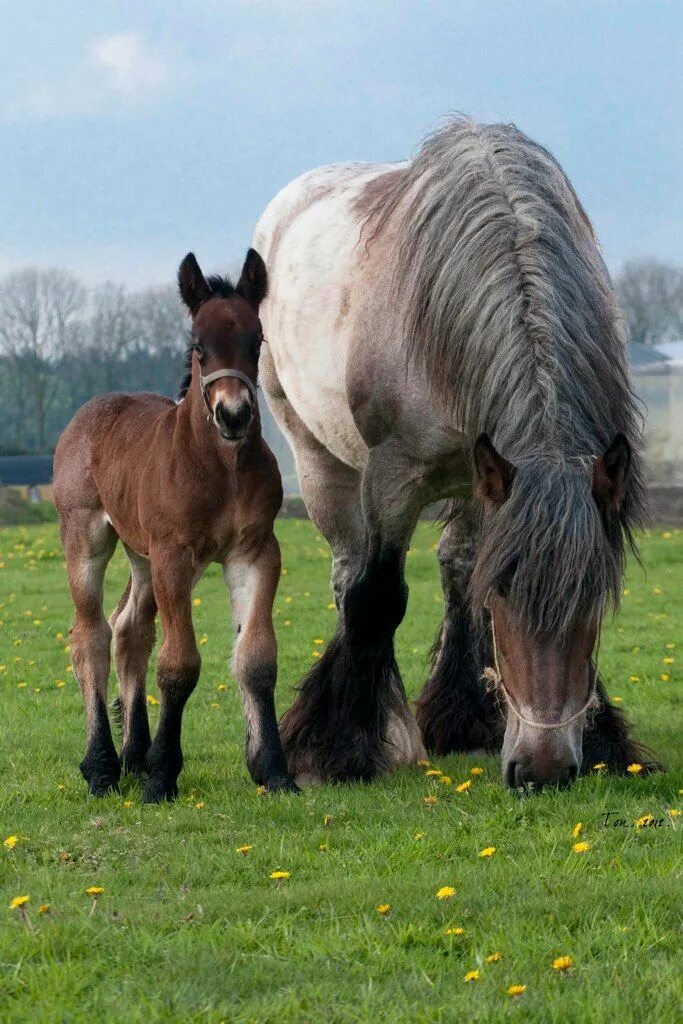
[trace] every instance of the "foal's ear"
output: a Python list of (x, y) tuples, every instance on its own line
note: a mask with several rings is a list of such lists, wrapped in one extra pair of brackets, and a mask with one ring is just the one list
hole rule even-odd
[(256, 250), (250, 248), (247, 253), (240, 277), (235, 290), (251, 304), (257, 313), (260, 305), (266, 295), (268, 285), (266, 268), (262, 258)]
[(592, 484), (594, 493), (599, 496), (606, 497), (614, 510), (618, 512), (624, 500), (631, 461), (631, 447), (624, 433), (618, 433), (605, 452), (594, 460), (592, 472)]
[(474, 446), (474, 458), (477, 483), (476, 491), (478, 496), (497, 504), (502, 504), (507, 498), (516, 471), (514, 466), (497, 452), (487, 434), (481, 434), (477, 439)]
[(178, 284), (181, 297), (191, 314), (194, 315), (203, 301), (210, 296), (210, 289), (196, 259), (194, 253), (190, 252), (185, 257), (180, 265), (178, 273)]

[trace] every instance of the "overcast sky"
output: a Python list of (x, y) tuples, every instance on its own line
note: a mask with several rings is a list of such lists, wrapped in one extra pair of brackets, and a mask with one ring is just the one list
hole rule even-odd
[(143, 284), (170, 281), (183, 254), (193, 248), (207, 270), (225, 270), (241, 259), (259, 215), (273, 195), (294, 176), (319, 164), (343, 160), (397, 160), (414, 153), (422, 135), (450, 111), (462, 111), (484, 120), (512, 121), (553, 151), (563, 164), (593, 220), (613, 271), (627, 258), (650, 253), (683, 264), (683, 2), (670, 0), (405, 0), (145, 0), (87, 3), (83, 0), (0, 0), (0, 272), (27, 264), (66, 266), (91, 281), (111, 279)]

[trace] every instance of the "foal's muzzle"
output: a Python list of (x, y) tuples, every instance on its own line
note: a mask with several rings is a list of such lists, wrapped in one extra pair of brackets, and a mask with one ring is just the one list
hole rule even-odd
[(226, 405), (222, 400), (217, 403), (214, 410), (214, 418), (220, 434), (227, 441), (240, 441), (246, 434), (253, 416), (252, 406), (248, 400), (243, 400), (238, 406)]

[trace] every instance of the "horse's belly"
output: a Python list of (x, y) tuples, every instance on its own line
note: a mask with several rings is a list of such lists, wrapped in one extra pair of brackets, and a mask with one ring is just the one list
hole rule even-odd
[(355, 424), (347, 394), (347, 362), (354, 331), (353, 285), (358, 271), (357, 247), (360, 233), (358, 215), (352, 204), (368, 180), (387, 170), (382, 165), (340, 165), (317, 170), (290, 184), (269, 206), (256, 229), (253, 243), (266, 262), (269, 276), (269, 293), (260, 314), (279, 382), (293, 409), (316, 439), (341, 460), (360, 469), (365, 465), (368, 449)]

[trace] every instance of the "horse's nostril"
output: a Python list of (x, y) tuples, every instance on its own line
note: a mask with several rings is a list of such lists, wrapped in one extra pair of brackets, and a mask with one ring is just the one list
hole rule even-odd
[(251, 405), (247, 402), (243, 402), (236, 410), (227, 408), (223, 402), (218, 402), (215, 408), (215, 415), (216, 421), (222, 433), (230, 437), (238, 437), (243, 435), (250, 422), (252, 415)]

